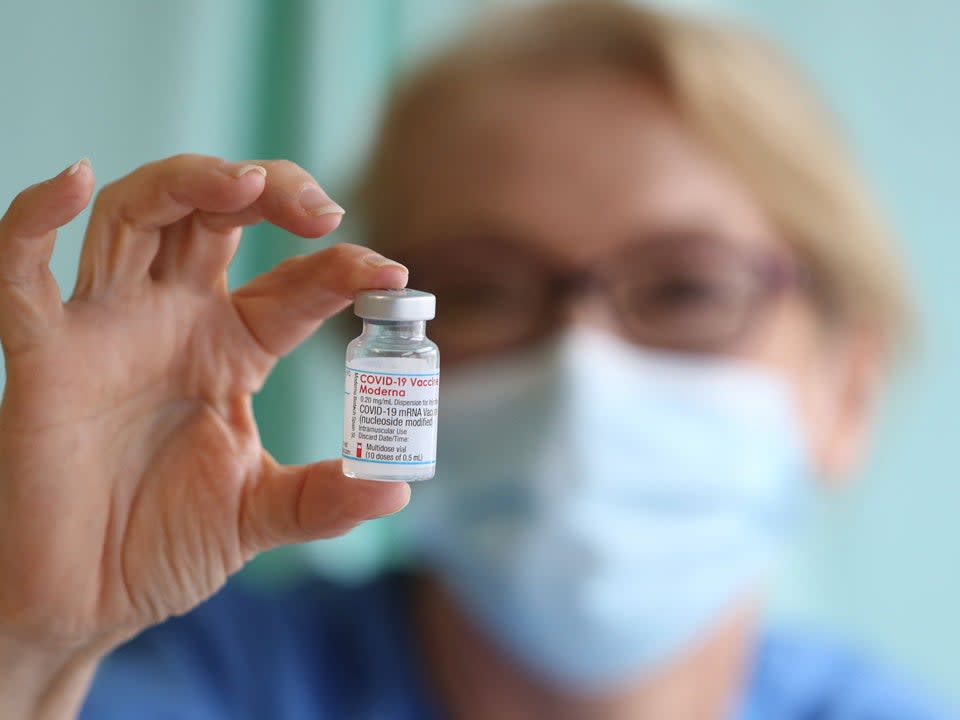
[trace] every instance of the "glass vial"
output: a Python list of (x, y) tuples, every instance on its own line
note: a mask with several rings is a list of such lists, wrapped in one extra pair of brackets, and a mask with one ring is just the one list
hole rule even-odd
[(343, 473), (349, 477), (387, 481), (410, 481), (430, 479), (435, 473), (439, 379), (439, 350), (425, 335), (426, 321), (435, 316), (435, 295), (410, 289), (361, 291), (356, 295), (353, 312), (363, 320), (363, 332), (347, 345), (345, 369), (345, 402), (342, 456)]

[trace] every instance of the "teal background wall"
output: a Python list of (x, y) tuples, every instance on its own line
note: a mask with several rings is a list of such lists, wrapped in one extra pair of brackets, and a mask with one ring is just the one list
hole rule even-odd
[[(886, 655), (960, 705), (960, 623), (955, 616), (960, 605), (960, 457), (956, 451), (960, 389), (960, 253), (954, 213), (959, 206), (960, 96), (955, 77), (960, 64), (960, 6), (946, 0), (809, 0), (680, 0), (665, 4), (735, 15), (769, 32), (793, 52), (833, 104), (903, 239), (923, 319), (923, 341), (887, 399), (870, 463), (855, 487), (822, 501), (808, 534), (780, 578), (774, 612), (838, 629)], [(384, 92), (398, 68), (442, 40), (492, 2), (461, 0), (91, 0), (0, 3), (0, 203), (5, 203), (23, 186), (53, 174), (82, 156), (90, 156), (101, 184), (148, 160), (188, 150), (232, 157), (288, 156), (311, 170), (335, 198), (348, 187), (373, 130)], [(264, 442), (281, 460), (296, 462), (334, 455), (338, 440), (340, 339), (328, 328), (284, 361), (255, 401)], [(305, 560), (335, 575), (354, 576), (369, 572), (391, 552), (389, 524), (381, 521), (339, 540), (271, 555), (252, 569), (262, 578), (283, 578)], [(238, 283), (283, 257), (316, 245), (268, 228), (250, 230), (231, 274)], [(52, 264), (65, 293), (70, 293), (86, 214), (62, 233)], [(333, 239), (359, 239), (348, 221)]]
[(921, 343), (888, 398), (869, 464), (855, 489), (825, 503), (802, 560), (809, 581), (804, 591), (784, 599), (783, 606), (842, 628), (929, 677), (955, 699), (960, 697), (960, 665), (955, 656), (960, 642), (960, 571), (960, 529), (956, 521), (960, 500), (960, 460), (955, 448), (958, 436), (957, 404), (960, 399), (960, 255), (954, 211), (960, 204), (957, 170), (960, 159), (960, 89), (954, 77), (960, 65), (960, 7), (956, 3), (852, 0), (841, 2), (791, 2), (787, 0), (746, 1), (734, 10), (780, 39), (806, 66), (844, 122), (848, 134), (901, 236), (921, 315)]

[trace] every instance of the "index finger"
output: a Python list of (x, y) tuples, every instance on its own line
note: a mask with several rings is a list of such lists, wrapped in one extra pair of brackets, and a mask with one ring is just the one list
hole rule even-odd
[(277, 357), (286, 354), (316, 330), (327, 318), (348, 306), (358, 290), (377, 288), (400, 288), (405, 286), (408, 274), (407, 268), (366, 247), (349, 244), (339, 244), (309, 255), (290, 258), (271, 270), (257, 277), (233, 293), (234, 304), (250, 335), (262, 349)]
[(235, 213), (200, 212), (197, 217), (207, 228), (221, 232), (237, 227), (252, 225), (264, 220), (303, 237), (319, 237), (326, 234), (336, 227), (344, 213), (343, 208), (333, 201), (308, 172), (288, 159), (251, 161), (267, 170), (264, 191), (248, 206)]
[(124, 177), (105, 186), (98, 195), (90, 220), (90, 227), (96, 231), (101, 223), (125, 224), (142, 231), (154, 231), (170, 225), (196, 210), (224, 213), (236, 212), (250, 205), (264, 191), (266, 168), (253, 163), (232, 163), (216, 157), (192, 154), (183, 154), (143, 165)]

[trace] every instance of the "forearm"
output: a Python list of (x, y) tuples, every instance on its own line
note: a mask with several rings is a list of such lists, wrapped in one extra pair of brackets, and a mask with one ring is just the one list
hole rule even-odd
[(41, 651), (14, 640), (0, 638), (0, 718), (7, 720), (66, 720), (76, 718), (90, 685), (101, 653), (92, 651), (82, 652), (69, 655)]

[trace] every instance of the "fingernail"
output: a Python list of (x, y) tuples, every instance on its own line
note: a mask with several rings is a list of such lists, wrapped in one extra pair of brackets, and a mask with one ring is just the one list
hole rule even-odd
[(378, 253), (373, 253), (363, 257), (363, 262), (375, 268), (390, 267), (395, 267), (407, 272), (409, 270), (404, 265), (388, 258)]
[(65, 175), (70, 176), (74, 175), (78, 172), (81, 166), (91, 167), (91, 163), (88, 157), (84, 157), (79, 160), (67, 168), (64, 172)]
[(329, 198), (320, 188), (314, 185), (307, 185), (301, 191), (299, 195), (299, 201), (302, 208), (309, 214), (316, 216), (331, 214), (344, 214), (345, 210), (340, 206)]
[(263, 176), (267, 176), (267, 170), (263, 166), (252, 163), (248, 163), (246, 164), (229, 166), (229, 171), (232, 176), (236, 178), (239, 178), (251, 172), (257, 172)]

